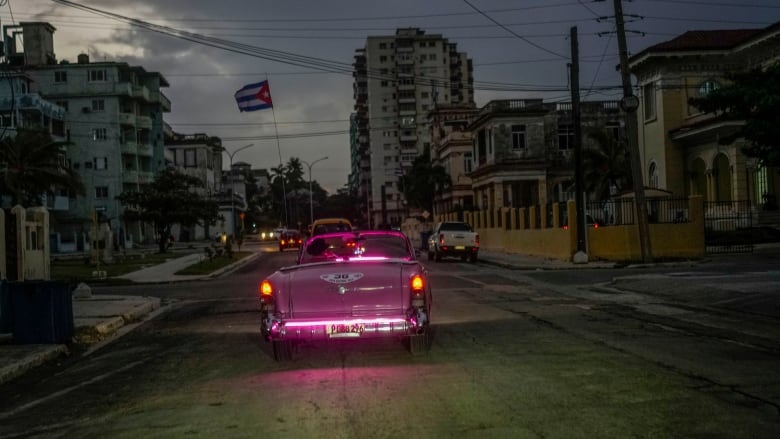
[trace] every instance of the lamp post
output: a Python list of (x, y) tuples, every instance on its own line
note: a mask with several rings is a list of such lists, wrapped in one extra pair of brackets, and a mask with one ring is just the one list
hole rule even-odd
[(312, 184), (312, 167), (317, 163), (324, 160), (328, 159), (327, 155), (326, 157), (321, 158), (314, 161), (310, 164), (307, 162), (302, 160), (300, 161), (308, 167), (309, 176), (310, 210), (310, 224), (313, 224), (313, 207)]
[(235, 212), (235, 200), (234, 196), (235, 188), (235, 184), (233, 176), (233, 171), (232, 167), (233, 163), (233, 157), (240, 151), (249, 148), (255, 145), (252, 143), (241, 147), (232, 152), (231, 152), (222, 146), (222, 150), (228, 155), (230, 165), (231, 197), (231, 237), (235, 238), (236, 229)]

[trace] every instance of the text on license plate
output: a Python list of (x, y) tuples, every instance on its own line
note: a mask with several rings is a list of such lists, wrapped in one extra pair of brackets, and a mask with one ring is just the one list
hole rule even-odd
[(330, 324), (326, 326), (326, 333), (332, 337), (359, 337), (365, 330), (365, 324), (361, 323), (353, 323), (351, 324)]
[(465, 248), (465, 246), (455, 246), (455, 249), (458, 250), (464, 250)]

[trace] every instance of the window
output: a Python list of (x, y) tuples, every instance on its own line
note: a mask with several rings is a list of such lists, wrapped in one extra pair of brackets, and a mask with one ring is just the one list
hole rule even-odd
[(464, 153), (464, 173), (468, 173), (472, 172), (473, 162), (473, 157), (472, 152), (466, 152), (468, 153)]
[(67, 112), (69, 110), (68, 101), (56, 101), (56, 104), (61, 107)]
[(656, 119), (655, 87), (655, 83), (650, 83), (642, 86), (643, 93), (644, 115), (644, 119), (647, 120)]
[(54, 74), (54, 82), (57, 83), (66, 83), (67, 81), (67, 71), (55, 71)]
[(105, 109), (105, 101), (101, 99), (97, 100), (92, 100), (92, 111), (104, 111)]
[(379, 49), (385, 49), (387, 48), (387, 44), (385, 43), (379, 43)]
[(197, 167), (197, 157), (196, 152), (198, 152), (194, 149), (186, 149), (185, 152), (185, 161), (184, 166), (187, 167)]
[(431, 60), (435, 60), (437, 59), (436, 54), (430, 54), (430, 58)]
[(379, 60), (382, 64), (383, 63), (387, 61), (387, 56), (383, 55), (382, 54), (379, 58)]
[(653, 188), (658, 188), (659, 186), (659, 181), (658, 168), (656, 164), (655, 163), (651, 163), (649, 170), (649, 186)]
[(428, 47), (435, 47), (436, 43), (435, 41), (429, 41), (428, 43)]
[(526, 148), (526, 125), (511, 125), (512, 148), (513, 150), (524, 149)]
[(711, 79), (708, 79), (700, 84), (698, 88), (698, 95), (701, 97), (705, 96), (711, 92), (719, 88), (718, 83)]
[(108, 197), (108, 187), (106, 186), (96, 186), (95, 189), (95, 198), (98, 199), (107, 199)]
[(558, 144), (559, 150), (568, 150), (573, 149), (574, 145), (574, 129), (573, 125), (569, 124), (560, 124), (558, 127)]
[(106, 140), (107, 138), (107, 129), (105, 128), (97, 128), (92, 130), (92, 136), (93, 140), (97, 141), (100, 140)]
[(107, 71), (104, 69), (97, 69), (93, 70), (88, 70), (88, 82), (103, 82), (107, 81)]
[(98, 170), (107, 169), (107, 157), (98, 157), (94, 158), (94, 168)]
[(380, 84), (383, 87), (387, 87), (388, 85), (388, 81), (386, 80), (382, 80)]

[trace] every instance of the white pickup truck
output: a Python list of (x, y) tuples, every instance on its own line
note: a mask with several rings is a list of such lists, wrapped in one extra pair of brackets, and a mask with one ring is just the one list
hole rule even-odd
[(468, 223), (456, 221), (445, 221), (437, 224), (429, 238), (428, 243), (428, 260), (434, 260), (438, 263), (444, 257), (459, 257), (464, 261), (476, 262), (479, 248), (479, 236)]

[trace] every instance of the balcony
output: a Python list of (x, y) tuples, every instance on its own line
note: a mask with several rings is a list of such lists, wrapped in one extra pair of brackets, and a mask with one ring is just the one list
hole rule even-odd
[(120, 125), (135, 126), (136, 122), (136, 118), (135, 114), (131, 113), (120, 112), (118, 117)]
[(402, 142), (416, 142), (418, 138), (418, 137), (415, 132), (415, 134), (401, 134), (398, 139)]
[(155, 91), (150, 93), (152, 103), (159, 103), (161, 106), (164, 112), (171, 112), (171, 101), (160, 91)]
[(136, 143), (134, 142), (126, 141), (121, 143), (121, 153), (123, 154), (136, 155), (138, 151), (138, 147)]
[(151, 102), (149, 90), (146, 86), (140, 85), (132, 85), (131, 91), (131, 95), (136, 98), (142, 99), (148, 102)]
[(149, 184), (153, 182), (154, 180), (154, 172), (149, 172), (141, 171), (137, 173), (138, 177), (138, 183), (141, 184)]
[(122, 174), (122, 177), (123, 183), (131, 183), (133, 184), (138, 183), (138, 172), (134, 170), (124, 170)]
[(151, 144), (144, 142), (140, 142), (137, 147), (137, 153), (139, 156), (146, 157), (152, 157), (153, 155), (153, 149), (151, 145)]
[(139, 128), (151, 129), (152, 127), (152, 121), (151, 117), (145, 116), (136, 116), (136, 126)]
[(416, 109), (407, 110), (409, 109), (405, 110), (399, 110), (399, 116), (415, 116), (416, 114)]

